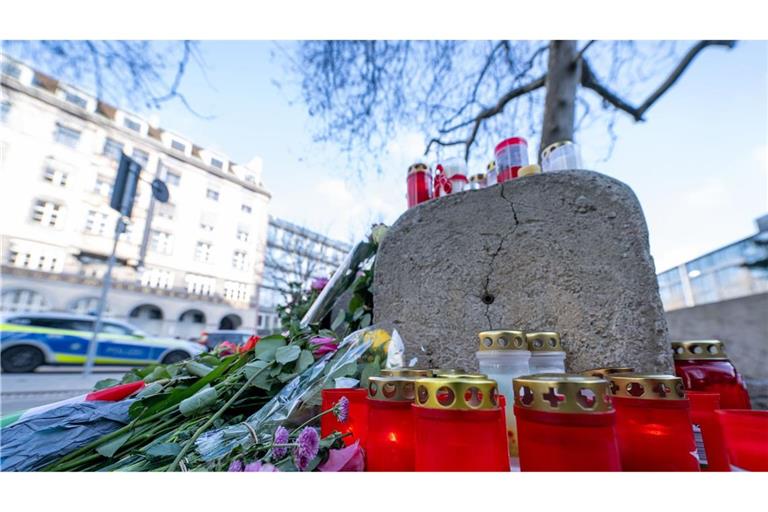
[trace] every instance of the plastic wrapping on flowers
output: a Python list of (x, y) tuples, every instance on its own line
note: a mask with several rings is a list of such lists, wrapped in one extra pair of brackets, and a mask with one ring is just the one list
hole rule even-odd
[(197, 440), (196, 448), (202, 459), (208, 461), (225, 457), (237, 447), (243, 447), (255, 442), (268, 443), (277, 426), (299, 424), (306, 416), (311, 415), (310, 409), (319, 402), (320, 391), (324, 388), (333, 387), (333, 383), (336, 378), (354, 375), (358, 372), (358, 361), (373, 349), (386, 347), (383, 359), (380, 354), (373, 356), (374, 360), (363, 369), (361, 375), (361, 385), (365, 385), (367, 378), (378, 373), (381, 367), (402, 366), (403, 342), (397, 334), (372, 326), (349, 335), (342, 341), (336, 354), (327, 354), (291, 381), (275, 396), (261, 408), (242, 423), (207, 432)]

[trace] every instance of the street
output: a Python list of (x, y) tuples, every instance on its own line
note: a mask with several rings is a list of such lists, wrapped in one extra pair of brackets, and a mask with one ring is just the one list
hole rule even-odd
[(95, 383), (102, 379), (111, 378), (119, 379), (131, 367), (96, 367), (91, 375), (87, 377), (82, 376), (82, 367), (71, 367), (65, 368), (49, 366), (42, 366), (35, 373), (17, 374), (0, 373), (0, 415), (4, 416), (11, 413), (80, 395), (92, 391)]

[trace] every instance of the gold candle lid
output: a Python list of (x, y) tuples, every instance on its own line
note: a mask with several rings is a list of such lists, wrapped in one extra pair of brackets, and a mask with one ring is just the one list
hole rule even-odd
[(414, 378), (425, 377), (430, 377), (434, 375), (434, 371), (432, 369), (420, 368), (408, 368), (401, 367), (397, 368), (387, 368), (381, 369), (380, 376), (387, 377), (410, 377)]
[(541, 167), (537, 164), (532, 164), (527, 166), (521, 167), (518, 171), (517, 176), (519, 177), (532, 176), (530, 175), (540, 174), (542, 171)]
[(541, 156), (542, 161), (546, 159), (553, 151), (559, 147), (574, 143), (568, 140), (563, 141), (559, 141), (553, 143), (548, 146), (542, 151)]
[(634, 372), (634, 368), (628, 367), (607, 367), (603, 368), (595, 368), (579, 372), (583, 375), (605, 378), (609, 375), (617, 373), (623, 373)]
[(443, 373), (439, 371), (435, 371), (434, 377), (443, 378), (448, 378), (471, 379), (488, 379), (487, 374), (477, 373)]
[(514, 398), (515, 404), (522, 408), (538, 411), (560, 413), (592, 413), (607, 412), (613, 410), (609, 397), (608, 382), (604, 379), (597, 377), (573, 374), (561, 374), (552, 373), (523, 376), (513, 379)]
[(686, 398), (681, 378), (672, 375), (658, 374), (618, 373), (607, 376), (610, 386), (610, 396), (651, 400), (682, 400)]
[(526, 335), (528, 345), (528, 349), (532, 352), (563, 352), (563, 350), (559, 333), (555, 332), (533, 332)]
[(716, 340), (691, 340), (687, 341), (674, 341), (670, 343), (673, 351), (673, 356), (675, 360), (699, 360), (703, 359), (716, 360), (727, 360), (728, 358), (725, 352), (723, 342)]
[(437, 368), (432, 370), (434, 376), (445, 376), (460, 375), (469, 373), (467, 370), (459, 368)]
[(526, 333), (518, 330), (495, 330), (491, 331), (485, 331), (478, 333), (479, 341), (478, 347), (480, 351), (497, 350), (528, 350), (528, 346), (526, 340)]
[(496, 380), (476, 378), (458, 378), (453, 377), (429, 378), (416, 379), (416, 398), (413, 404), (422, 408), (442, 410), (494, 410), (498, 408), (498, 392)]
[(408, 175), (421, 172), (429, 172), (429, 168), (426, 164), (419, 162), (412, 164), (408, 169)]
[(472, 182), (478, 182), (482, 181), (486, 179), (486, 174), (484, 173), (479, 173), (471, 176), (470, 175), (469, 181)]
[(492, 161), (488, 163), (486, 168), (488, 172), (493, 171), (496, 167), (496, 163), (494, 159), (493, 161)]
[(368, 398), (374, 400), (382, 401), (405, 402), (413, 402), (415, 395), (415, 379), (408, 377), (383, 377), (375, 376), (369, 378), (368, 393)]

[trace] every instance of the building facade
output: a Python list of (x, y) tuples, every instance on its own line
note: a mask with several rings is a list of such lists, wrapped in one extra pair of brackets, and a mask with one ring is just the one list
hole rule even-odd
[[(262, 162), (257, 158), (244, 165), (230, 161), (225, 155), (199, 147), (183, 136), (152, 125), (147, 121), (36, 71), (2, 55), (2, 94), (0, 116), (0, 186), (2, 259), (2, 311), (37, 310), (84, 312), (95, 311), (118, 216), (108, 205), (121, 152), (127, 154), (144, 166), (130, 223), (117, 244), (117, 260), (107, 306), (108, 316), (128, 321), (151, 334), (185, 338), (197, 336), (204, 330), (222, 328), (257, 329), (258, 289), (263, 269), (270, 195), (261, 182)], [(166, 204), (153, 200), (150, 183), (154, 177), (166, 181), (171, 198)]]
[(287, 302), (290, 283), (299, 283), (306, 287), (312, 278), (329, 278), (352, 248), (350, 244), (332, 239), (287, 221), (270, 216), (268, 226), (266, 255), (264, 261), (263, 280), (260, 291), (259, 315), (257, 325), (259, 334), (266, 334), (277, 331), (280, 327), (275, 307)]
[(768, 292), (768, 214), (757, 219), (758, 233), (750, 237), (721, 248), (659, 274), (658, 279), (660, 295), (666, 311), (685, 308)]

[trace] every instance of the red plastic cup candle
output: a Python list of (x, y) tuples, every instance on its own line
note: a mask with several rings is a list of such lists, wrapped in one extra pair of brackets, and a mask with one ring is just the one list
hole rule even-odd
[(517, 178), (519, 169), (528, 165), (528, 148), (527, 141), (521, 137), (513, 137), (504, 140), (497, 145), (495, 149), (495, 157), (497, 177), (497, 183), (501, 183), (510, 179)]
[(608, 398), (608, 382), (602, 378), (580, 375), (558, 374), (525, 375), (514, 380), (514, 410), (517, 423), (520, 464), (521, 471), (620, 471), (621, 467), (617, 441), (615, 412)]
[(335, 389), (325, 389), (321, 391), (322, 401), (322, 410), (328, 410), (334, 407), (343, 396), (349, 400), (349, 407), (346, 421), (340, 422), (334, 413), (329, 413), (321, 416), (321, 433), (323, 437), (327, 436), (336, 431), (344, 434), (348, 433), (353, 434), (343, 438), (345, 445), (349, 446), (357, 440), (361, 441), (360, 446), (365, 448), (368, 424), (367, 390), (359, 388), (339, 388)]
[(446, 377), (442, 378), (425, 378), (416, 380), (416, 398), (412, 406), (415, 431), (415, 471), (510, 471), (506, 432), (503, 411), (499, 406), (497, 384), (491, 379)]
[(689, 390), (716, 393), (720, 394), (720, 407), (727, 409), (751, 409), (750, 399), (745, 385), (741, 377), (732, 363), (725, 354), (723, 343), (719, 340), (673, 341), (672, 346), (676, 375), (681, 378), (685, 389)]
[(691, 423), (690, 402), (686, 399), (681, 379), (675, 376), (628, 373), (616, 373), (608, 376), (610, 384), (611, 400), (616, 410), (617, 430), (622, 467), (623, 471), (700, 471)]
[(415, 394), (415, 379), (408, 377), (370, 377), (368, 389), (368, 423), (369, 427), (366, 449), (366, 470), (371, 471), (414, 471), (414, 427), (411, 409)]
[(768, 471), (768, 411), (759, 411), (726, 409), (714, 411), (722, 430), (732, 471)]
[(431, 200), (432, 182), (432, 175), (428, 165), (418, 162), (410, 166), (408, 170), (407, 181), (407, 193), (408, 209), (426, 201)]
[(694, 391), (685, 391), (691, 405), (691, 416), (697, 452), (701, 467), (704, 471), (730, 471), (727, 453), (720, 426), (714, 412), (719, 408), (720, 396), (716, 393), (706, 393)]

